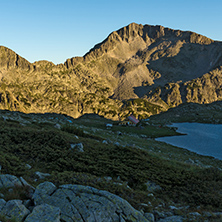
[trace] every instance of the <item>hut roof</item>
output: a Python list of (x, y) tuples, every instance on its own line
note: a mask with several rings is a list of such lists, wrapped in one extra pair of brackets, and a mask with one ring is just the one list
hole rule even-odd
[(139, 120), (137, 119), (132, 115), (131, 114), (128, 118), (129, 120), (135, 124), (139, 123)]

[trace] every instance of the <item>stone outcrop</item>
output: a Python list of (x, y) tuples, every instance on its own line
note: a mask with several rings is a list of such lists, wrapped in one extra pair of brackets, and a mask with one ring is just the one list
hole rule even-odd
[[(187, 207), (177, 207), (173, 205), (162, 211), (154, 210), (151, 213), (135, 210), (127, 201), (116, 195), (104, 190), (99, 190), (93, 187), (80, 185), (68, 184), (57, 187), (52, 183), (47, 181), (39, 184), (35, 189), (34, 193), (26, 200), (20, 200), (16, 199), (5, 201), (4, 199), (0, 199), (0, 215), (7, 219), (14, 219), (19, 222), (35, 222), (39, 221), (46, 222), (85, 222), (98, 221), (111, 222), (115, 221), (140, 222), (181, 222), (185, 220), (190, 221), (202, 221), (203, 217), (207, 221), (213, 218), (221, 218), (221, 212), (209, 213), (211, 212), (202, 212), (202, 214), (197, 212), (183, 211), (188, 213), (181, 216), (174, 212), (181, 212)], [(12, 178), (16, 181), (21, 181), (17, 177), (10, 175), (0, 175), (2, 177)], [(152, 188), (156, 185), (148, 181), (148, 185), (152, 184)], [(16, 182), (12, 185), (13, 186), (17, 186)], [(105, 178), (108, 180), (112, 180), (112, 178)], [(150, 192), (150, 196), (155, 197)], [(146, 204), (140, 204), (145, 206)]]
[[(74, 185), (70, 184), (61, 186), (57, 188), (52, 182), (44, 182), (37, 186), (34, 193), (31, 198), (31, 202), (28, 200), (24, 201), (20, 200), (11, 200), (6, 202), (4, 199), (0, 199), (0, 215), (1, 215), (9, 219), (16, 218), (17, 221), (33, 222), (37, 221), (60, 222), (58, 221), (74, 222), (78, 221), (79, 222), (102, 221), (106, 222), (111, 221), (146, 222), (153, 221), (152, 215), (146, 215), (143, 213), (134, 209), (127, 201), (107, 191), (99, 190), (90, 186)], [(17, 177), (10, 175), (0, 175), (0, 176), (4, 178), (6, 177), (11, 179), (13, 178), (15, 182), (10, 184), (10, 186), (15, 186), (20, 181)], [(8, 183), (6, 183), (8, 187)]]
[(35, 192), (33, 198), (35, 205), (48, 204), (48, 205), (60, 208), (61, 212), (61, 219), (64, 221), (104, 221), (149, 221), (142, 213), (134, 209), (128, 202), (117, 196), (106, 191), (99, 190), (92, 187), (77, 185), (62, 185), (57, 189), (51, 182), (46, 182), (41, 184), (37, 187)]

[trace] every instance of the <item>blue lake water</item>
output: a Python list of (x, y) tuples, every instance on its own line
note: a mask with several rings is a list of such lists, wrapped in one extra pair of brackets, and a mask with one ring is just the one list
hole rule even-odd
[(179, 132), (187, 135), (178, 136), (164, 137), (158, 138), (155, 140), (168, 143), (172, 145), (188, 149), (189, 150), (197, 153), (203, 155), (213, 156), (214, 157), (222, 160), (222, 124), (211, 124), (191, 123), (174, 123), (170, 126), (178, 128), (177, 132)]

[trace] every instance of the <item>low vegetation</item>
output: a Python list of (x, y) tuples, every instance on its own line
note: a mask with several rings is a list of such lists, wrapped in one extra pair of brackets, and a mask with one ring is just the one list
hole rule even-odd
[[(0, 164), (2, 167), (1, 174), (6, 173), (24, 177), (29, 183), (35, 186), (44, 180), (39, 180), (35, 181), (35, 172), (39, 171), (52, 174), (46, 180), (51, 181), (57, 185), (68, 183), (72, 183), (92, 186), (101, 189), (107, 190), (122, 197), (130, 202), (134, 207), (148, 212), (164, 202), (166, 207), (172, 203), (183, 205), (188, 205), (192, 208), (199, 206), (200, 210), (210, 210), (215, 211), (222, 208), (222, 174), (220, 168), (222, 168), (222, 162), (213, 158), (201, 156), (197, 154), (153, 140), (153, 137), (176, 134), (175, 129), (160, 125), (153, 125), (150, 121), (149, 125), (145, 124), (135, 127), (127, 127), (119, 126), (118, 122), (114, 122), (97, 116), (85, 116), (68, 123), (61, 124), (61, 129), (56, 129), (54, 122), (35, 123), (31, 122), (32, 117), (26, 115), (26, 121), (30, 119), (30, 123), (22, 124), (20, 122), (11, 120), (0, 120), (0, 133), (1, 137), (0, 144)], [(8, 199), (15, 197), (25, 199), (26, 191), (17, 189), (17, 191), (10, 194), (3, 190)], [(155, 197), (149, 195), (146, 184), (149, 180), (162, 188), (153, 192)], [(82, 143), (84, 147), (84, 152), (79, 152), (72, 150), (70, 144)], [(203, 164), (203, 166), (197, 166), (185, 161), (190, 159), (199, 159)], [(114, 128), (106, 129), (105, 123), (112, 123)], [(152, 205), (141, 206), (141, 203), (147, 203), (152, 202)], [(26, 168), (26, 164), (32, 165), (31, 169)], [(39, 115), (39, 122), (44, 119)], [(206, 163), (207, 167), (203, 167)]]

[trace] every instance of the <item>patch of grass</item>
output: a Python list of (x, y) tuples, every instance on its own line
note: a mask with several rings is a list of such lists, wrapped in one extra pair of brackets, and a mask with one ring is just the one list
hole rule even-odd
[(62, 126), (61, 130), (71, 134), (74, 134), (78, 136), (82, 136), (81, 137), (85, 135), (85, 134), (82, 129), (79, 129), (75, 127), (70, 124), (65, 124), (67, 125)]
[(0, 221), (3, 222), (17, 222), (17, 218), (13, 218), (9, 219), (2, 215), (0, 215)]
[(11, 188), (1, 188), (0, 190), (0, 194), (1, 192), (4, 196), (4, 200), (6, 201), (15, 199), (24, 200), (30, 199), (30, 187), (26, 186), (19, 186), (17, 185)]

